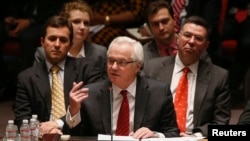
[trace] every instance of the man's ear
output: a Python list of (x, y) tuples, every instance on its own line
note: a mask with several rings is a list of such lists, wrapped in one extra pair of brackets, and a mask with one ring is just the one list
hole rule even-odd
[(42, 36), (40, 39), (40, 43), (43, 48), (44, 41), (44, 38)]

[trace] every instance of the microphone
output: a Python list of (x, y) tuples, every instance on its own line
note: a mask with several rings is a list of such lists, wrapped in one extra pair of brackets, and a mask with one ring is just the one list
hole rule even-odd
[(112, 87), (113, 86), (109, 87), (110, 101), (110, 106), (111, 114), (110, 112), (111, 118), (111, 141), (113, 141), (113, 91)]

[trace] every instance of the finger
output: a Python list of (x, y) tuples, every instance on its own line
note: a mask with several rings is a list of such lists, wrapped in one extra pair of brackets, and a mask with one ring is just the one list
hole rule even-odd
[(133, 138), (139, 139), (140, 137), (141, 139), (141, 134), (142, 130), (141, 132), (142, 129), (141, 128), (139, 129), (133, 134)]
[(82, 101), (88, 97), (88, 94), (84, 93), (83, 94), (79, 94), (75, 96), (74, 97), (74, 101), (76, 101), (78, 103)]
[(72, 90), (73, 92), (77, 90), (83, 86), (83, 81), (81, 81), (78, 83), (75, 82), (74, 81)]
[(88, 96), (89, 89), (87, 88), (83, 88), (79, 90), (78, 90), (73, 93), (71, 94), (73, 95), (71, 95), (73, 99), (78, 101), (78, 99), (82, 99), (80, 98)]
[(79, 100), (80, 102), (88, 98), (88, 95), (86, 95), (81, 97), (80, 98)]
[(134, 134), (134, 132), (132, 132), (128, 135), (131, 136), (135, 135)]
[(135, 138), (139, 139), (152, 137), (154, 134), (154, 132), (153, 132), (147, 128), (143, 127), (139, 129), (138, 129), (133, 136)]

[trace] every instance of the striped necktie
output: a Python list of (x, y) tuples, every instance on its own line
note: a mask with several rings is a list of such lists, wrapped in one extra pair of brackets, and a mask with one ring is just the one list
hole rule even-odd
[(117, 124), (116, 135), (127, 136), (129, 135), (129, 116), (130, 112), (129, 109), (129, 105), (127, 97), (127, 90), (123, 90), (122, 89), (121, 94), (123, 97), (123, 98), (120, 109), (119, 113), (118, 118)]
[(60, 69), (58, 66), (54, 66), (51, 68), (52, 76), (52, 107), (52, 114), (53, 120), (56, 120), (60, 118), (66, 114), (65, 103), (64, 98), (64, 94), (62, 82), (60, 78), (58, 77), (58, 73)]

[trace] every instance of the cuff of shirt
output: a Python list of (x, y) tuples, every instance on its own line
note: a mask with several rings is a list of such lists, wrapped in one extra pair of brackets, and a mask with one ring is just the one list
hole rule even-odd
[(64, 124), (64, 122), (60, 119), (59, 119), (55, 121), (58, 125), (59, 128), (62, 129)]
[(157, 136), (157, 138), (165, 138), (165, 135), (162, 133), (158, 132), (154, 132)]
[(199, 137), (203, 137), (203, 136), (201, 132), (197, 132), (193, 134), (194, 136)]
[(72, 117), (72, 116), (69, 111), (69, 106), (67, 109), (66, 118), (66, 122), (70, 128), (73, 128), (78, 125), (81, 121), (80, 111)]

